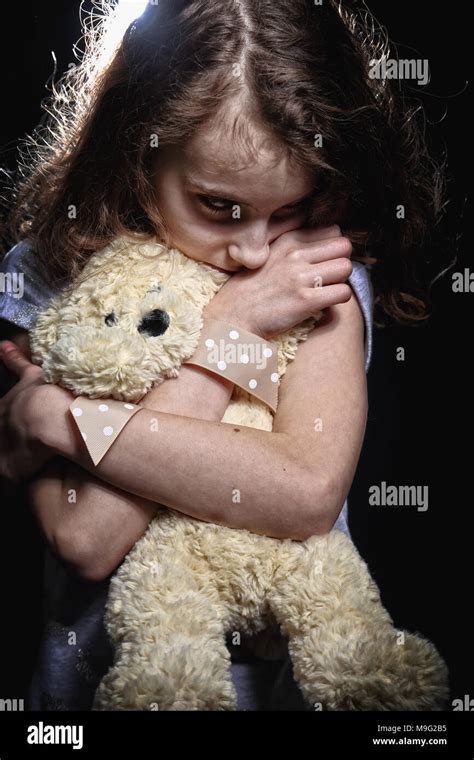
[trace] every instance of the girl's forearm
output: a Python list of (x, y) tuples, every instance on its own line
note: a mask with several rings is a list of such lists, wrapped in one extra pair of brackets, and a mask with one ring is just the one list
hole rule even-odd
[(167, 413), (204, 420), (217, 421), (221, 420), (228, 405), (234, 387), (233, 383), (203, 368), (193, 365), (183, 365), (177, 378), (169, 379), (157, 387), (152, 389), (140, 403), (140, 405), (150, 409)]
[[(118, 565), (146, 530), (150, 521), (155, 515), (158, 504), (115, 487), (67, 459), (57, 457), (29, 486), (29, 496), (32, 508), (52, 549), (67, 564), (71, 571), (88, 580), (100, 580), (108, 576)], [(221, 420), (233, 390), (232, 383), (201, 368), (187, 365), (182, 367), (178, 378), (167, 381), (148, 393), (141, 403), (156, 410), (180, 412), (185, 416), (200, 416), (204, 419)]]
[(193, 419), (144, 408), (133, 416), (97, 467), (93, 466), (73, 420), (66, 409), (53, 411), (42, 431), (43, 442), (57, 453), (69, 459), (114, 486), (144, 498), (170, 507), (196, 518), (271, 536), (303, 539), (314, 533), (315, 505), (321, 505), (321, 533), (327, 529), (323, 506), (323, 492), (315, 493), (315, 479), (294, 457), (291, 437), (285, 433), (273, 433), (214, 421)]

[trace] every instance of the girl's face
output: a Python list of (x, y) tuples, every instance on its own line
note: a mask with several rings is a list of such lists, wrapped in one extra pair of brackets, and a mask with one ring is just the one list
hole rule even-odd
[(314, 176), (299, 168), (291, 168), (281, 148), (262, 145), (253, 161), (237, 152), (230, 135), (210, 129), (200, 131), (185, 149), (179, 152), (174, 148), (163, 148), (158, 159), (155, 184), (157, 204), (169, 234), (171, 244), (190, 257), (230, 272), (258, 268), (264, 264), (269, 254), (269, 244), (283, 233), (301, 226), (305, 216), (304, 202), (315, 190)]

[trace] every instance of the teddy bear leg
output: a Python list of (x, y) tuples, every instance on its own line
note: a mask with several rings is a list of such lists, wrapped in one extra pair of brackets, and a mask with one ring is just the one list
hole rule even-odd
[(381, 603), (379, 590), (371, 577), (366, 564), (349, 538), (339, 531), (334, 530), (325, 536), (314, 536), (304, 543), (286, 542), (282, 552), (282, 558), (271, 593), (270, 606), (288, 640), (294, 675), (307, 703), (314, 709), (342, 710), (442, 710), (449, 695), (447, 668), (433, 644), (420, 636), (395, 629), (390, 616)]
[(116, 648), (114, 664), (103, 679), (96, 692), (93, 710), (236, 710), (236, 692), (231, 678), (230, 655), (225, 639), (224, 611), (215, 590), (215, 582), (204, 562), (199, 568), (190, 564), (188, 555), (175, 549), (162, 551), (159, 563), (141, 573), (132, 583), (123, 579), (116, 583), (106, 618), (108, 632)]

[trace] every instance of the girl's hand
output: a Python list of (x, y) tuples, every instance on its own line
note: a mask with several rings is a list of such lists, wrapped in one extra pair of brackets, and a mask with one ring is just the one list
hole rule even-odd
[(255, 270), (247, 270), (233, 274), (204, 310), (204, 317), (227, 320), (267, 339), (289, 329), (324, 308), (349, 301), (352, 294), (350, 286), (344, 283), (352, 272), (351, 256), (352, 245), (349, 239), (342, 236), (338, 225), (327, 228), (301, 228), (284, 233), (270, 245), (270, 253), (264, 265)]
[(19, 380), (0, 401), (0, 476), (18, 483), (33, 476), (55, 455), (54, 451), (41, 442), (40, 430), (42, 415), (48, 415), (49, 405), (55, 403), (56, 395), (67, 395), (69, 404), (74, 396), (61, 388), (45, 383), (42, 369), (29, 361), (15, 344), (5, 340), (0, 345), (0, 359), (9, 371), (18, 376)]

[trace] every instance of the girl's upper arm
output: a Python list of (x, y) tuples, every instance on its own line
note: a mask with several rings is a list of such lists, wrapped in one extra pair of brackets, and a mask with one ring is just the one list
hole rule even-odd
[(60, 457), (56, 457), (42, 471), (40, 475), (30, 481), (27, 492), (32, 510), (41, 526), (43, 533), (54, 551), (67, 565), (72, 572), (87, 580), (97, 581), (102, 580), (111, 574), (146, 530), (150, 521), (156, 513), (158, 505), (129, 494), (101, 481), (74, 464)]
[[(278, 410), (275, 415), (273, 431), (290, 434), (293, 444), (293, 451), (299, 462), (306, 464), (310, 486), (314, 481), (314, 493), (320, 493), (322, 482), (326, 496), (324, 510), (331, 525), (335, 523), (350, 489), (359, 458), (365, 432), (368, 406), (365, 361), (366, 351), (364, 343), (364, 316), (356, 296), (352, 295), (350, 301), (327, 309), (323, 318), (299, 346), (296, 357), (288, 367), (280, 385)], [(321, 513), (321, 505), (315, 504), (315, 512)]]

